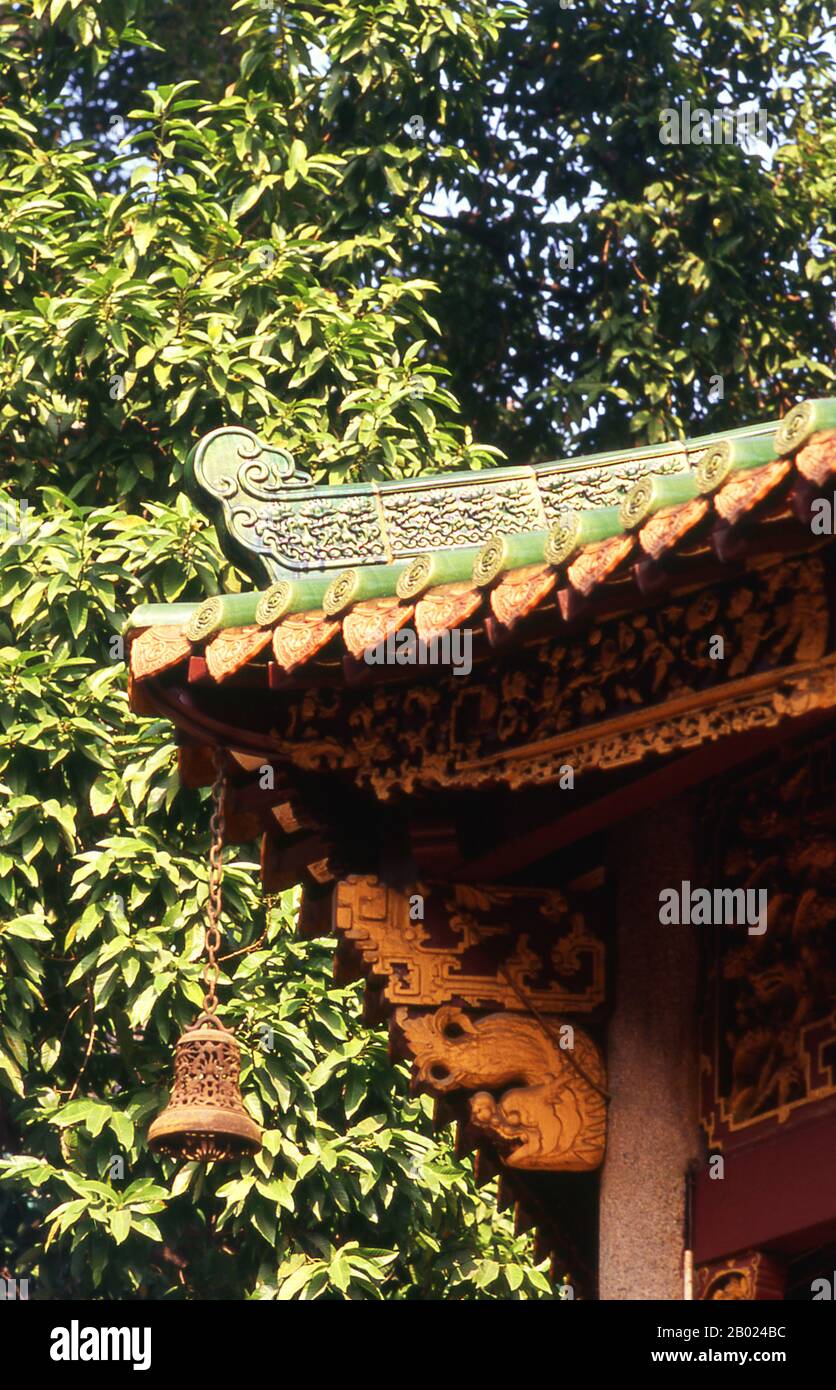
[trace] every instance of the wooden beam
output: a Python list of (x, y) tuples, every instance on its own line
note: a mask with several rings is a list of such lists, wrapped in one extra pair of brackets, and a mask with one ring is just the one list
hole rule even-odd
[(574, 813), (568, 813), (501, 842), (480, 856), (463, 864), (453, 875), (455, 881), (476, 883), (505, 879), (563, 848), (626, 818), (665, 801), (723, 771), (757, 756), (791, 737), (803, 736), (834, 719), (832, 711), (819, 712), (786, 722), (772, 729), (752, 731), (708, 745), (670, 762), (653, 772), (594, 800)]
[(694, 1250), (695, 1262), (703, 1264), (747, 1248), (765, 1246), (772, 1250), (795, 1254), (816, 1242), (836, 1237), (836, 1191), (832, 1179), (832, 1156), (836, 1147), (836, 1104), (827, 1112), (798, 1123), (728, 1156), (724, 1182), (711, 1181), (707, 1165), (701, 1166), (696, 1177)]

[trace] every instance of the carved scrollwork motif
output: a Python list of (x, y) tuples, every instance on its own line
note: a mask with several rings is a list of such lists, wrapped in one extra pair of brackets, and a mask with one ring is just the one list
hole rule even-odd
[(381, 494), (389, 539), (394, 558), (405, 558), (423, 550), (481, 544), (497, 529), (510, 533), (535, 529), (543, 524), (536, 485), (532, 480), (524, 479), (519, 481), (408, 491)]
[(316, 567), (335, 568), (345, 564), (347, 557), (355, 558), (358, 563), (382, 563), (388, 559), (382, 535), (377, 509), (373, 498), (352, 496), (338, 502), (312, 496), (294, 503), (278, 502), (247, 519), (246, 530), (251, 542), (257, 542), (267, 558), (279, 565), (292, 565), (298, 572)]
[(604, 996), (604, 945), (591, 929), (586, 915), (601, 913), (600, 895), (593, 893), (569, 902), (562, 892), (465, 885), (415, 884), (421, 905), (421, 920), (411, 919), (413, 896), (387, 886), (373, 876), (351, 876), (338, 883), (335, 893), (334, 926), (361, 954), (370, 973), (385, 978), (384, 997), (389, 1002), (428, 1005), (459, 999), (478, 1006), (501, 1006), (513, 1011), (523, 1009), (519, 991), (543, 1012), (560, 1010), (590, 1011), (602, 1003)]
[(702, 1301), (741, 1301), (782, 1300), (786, 1284), (786, 1266), (780, 1258), (757, 1251), (748, 1251), (723, 1260), (700, 1266), (697, 1272), (697, 1298)]
[(556, 522), (567, 508), (578, 509), (593, 506), (597, 507), (619, 505), (632, 485), (650, 473), (669, 474), (683, 472), (688, 466), (688, 456), (682, 449), (676, 449), (669, 455), (646, 458), (623, 464), (616, 470), (606, 465), (587, 468), (575, 475), (569, 470), (550, 476), (546, 470), (540, 470), (538, 479), (544, 507), (549, 524)]
[(221, 534), (237, 547), (238, 558), (251, 554), (250, 572), (261, 582), (266, 574), (271, 579), (284, 577), (286, 571), (278, 551), (274, 556), (260, 538), (256, 529), (260, 518), (270, 512), (289, 491), (308, 489), (312, 485), (310, 476), (297, 468), (291, 455), (282, 448), (263, 444), (255, 434), (242, 427), (224, 427), (210, 433), (202, 439), (189, 459), (187, 471), (200, 503), (220, 507), (222, 521)]
[(286, 492), (288, 487), (306, 487), (311, 485), (310, 476), (297, 468), (291, 455), (282, 448), (263, 444), (256, 435), (242, 427), (226, 427), (212, 432), (201, 440), (195, 451), (190, 465), (194, 479), (212, 496), (223, 498), (242, 493), (245, 497), (267, 500)]
[(134, 680), (139, 681), (151, 676), (155, 676), (187, 659), (192, 652), (192, 645), (181, 626), (168, 625), (148, 628), (133, 638), (130, 651), (131, 670)]
[(205, 657), (210, 674), (215, 680), (220, 682), (240, 669), (261, 652), (269, 643), (271, 636), (270, 631), (253, 626), (222, 629), (206, 646)]

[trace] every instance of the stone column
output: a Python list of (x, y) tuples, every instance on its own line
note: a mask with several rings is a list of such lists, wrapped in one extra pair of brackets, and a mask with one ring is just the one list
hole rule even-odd
[(695, 884), (695, 831), (691, 801), (683, 798), (620, 824), (613, 833), (617, 904), (616, 963), (613, 985), (615, 1007), (607, 1033), (608, 1087), (613, 1097), (609, 1109), (607, 1153), (601, 1175), (599, 1293), (603, 1300), (678, 1300), (682, 1298), (686, 1170), (699, 1151), (698, 1100), (697, 977), (700, 927), (659, 925), (659, 892), (688, 880)]

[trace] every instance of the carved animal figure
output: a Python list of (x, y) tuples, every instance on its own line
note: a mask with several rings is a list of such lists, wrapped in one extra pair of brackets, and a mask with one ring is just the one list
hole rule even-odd
[[(534, 1018), (504, 1011), (474, 1019), (457, 1006), (445, 1005), (429, 1015), (411, 1016), (402, 1008), (395, 1015), (415, 1061), (414, 1078), (435, 1093), (479, 1088), (469, 1104), (472, 1124), (500, 1141), (508, 1166), (527, 1169), (581, 1171), (599, 1167), (604, 1157), (606, 1125), (605, 1099), (572, 1064), (572, 1057), (597, 1085), (604, 1086), (605, 1074), (601, 1054), (592, 1040), (576, 1027), (573, 1051), (561, 1048)], [(493, 1093), (507, 1086), (512, 1087), (498, 1097)]]

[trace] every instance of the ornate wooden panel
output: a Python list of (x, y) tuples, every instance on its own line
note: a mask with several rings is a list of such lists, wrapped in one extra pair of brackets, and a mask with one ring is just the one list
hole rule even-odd
[(767, 892), (767, 928), (762, 936), (742, 936), (734, 927), (716, 927), (710, 962), (702, 1093), (702, 1118), (713, 1148), (728, 1148), (772, 1132), (801, 1113), (813, 1115), (836, 1096), (836, 745), (832, 740), (817, 744), (713, 796), (707, 807), (707, 824), (713, 828), (714, 849), (704, 875), (708, 881), (730, 887), (756, 887)]
[(784, 1261), (759, 1251), (747, 1251), (724, 1260), (701, 1266), (697, 1269), (696, 1294), (698, 1299), (706, 1301), (736, 1301), (783, 1300), (786, 1281), (786, 1267)]

